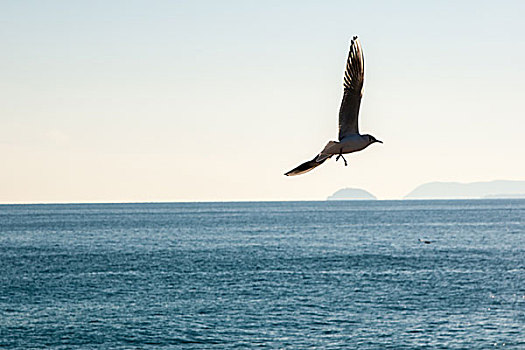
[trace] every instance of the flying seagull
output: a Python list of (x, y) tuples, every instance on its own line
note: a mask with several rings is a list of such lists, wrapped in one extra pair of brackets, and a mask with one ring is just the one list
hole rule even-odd
[(339, 114), (339, 132), (338, 141), (329, 141), (322, 151), (311, 160), (300, 165), (285, 174), (287, 176), (293, 176), (303, 174), (311, 170), (320, 165), (332, 156), (337, 155), (336, 160), (343, 159), (345, 166), (347, 166), (347, 162), (343, 155), (344, 154), (356, 152), (362, 150), (371, 144), (376, 142), (383, 143), (374, 137), (368, 134), (360, 135), (358, 127), (358, 115), (363, 91), (364, 73), (364, 60), (363, 53), (360, 42), (356, 35), (351, 41), (344, 78), (344, 92)]

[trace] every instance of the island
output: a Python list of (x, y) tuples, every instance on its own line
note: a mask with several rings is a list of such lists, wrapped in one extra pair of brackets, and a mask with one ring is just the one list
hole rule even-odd
[(525, 198), (525, 181), (495, 180), (496, 181), (466, 183), (450, 182), (433, 182), (424, 184), (417, 187), (405, 196), (406, 199), (458, 199), (491, 198)]
[(329, 200), (375, 200), (377, 199), (374, 195), (367, 191), (362, 189), (354, 188), (345, 188), (337, 191), (326, 199)]

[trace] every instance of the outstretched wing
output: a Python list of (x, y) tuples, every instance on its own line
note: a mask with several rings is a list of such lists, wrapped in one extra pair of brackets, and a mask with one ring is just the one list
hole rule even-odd
[(284, 175), (289, 176), (293, 176), (303, 174), (310, 171), (316, 167), (320, 165), (326, 161), (327, 158), (328, 160), (331, 156), (326, 158), (319, 161), (317, 161), (318, 157), (319, 156), (315, 156), (312, 160), (306, 162), (298, 166), (292, 170), (284, 174)]
[(339, 114), (339, 140), (350, 134), (358, 133), (358, 119), (359, 111), (363, 88), (364, 76), (364, 60), (363, 53), (360, 42), (357, 36), (354, 36), (351, 42), (344, 78), (344, 93)]

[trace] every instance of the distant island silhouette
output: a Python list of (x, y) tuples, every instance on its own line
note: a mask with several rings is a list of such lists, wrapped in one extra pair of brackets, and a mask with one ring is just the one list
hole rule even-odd
[(337, 191), (326, 199), (329, 200), (373, 200), (378, 199), (374, 195), (367, 191), (362, 189), (354, 188), (345, 188)]
[(495, 180), (496, 181), (464, 183), (452, 182), (431, 182), (418, 186), (404, 197), (406, 199), (441, 199), (496, 198), (525, 198), (525, 181)]

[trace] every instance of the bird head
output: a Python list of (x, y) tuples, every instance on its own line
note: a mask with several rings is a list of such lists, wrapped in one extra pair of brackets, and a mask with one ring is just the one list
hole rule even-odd
[(380, 143), (384, 143), (382, 141), (378, 140), (373, 136), (371, 135), (365, 135), (368, 139), (369, 144), (376, 143), (376, 142)]

